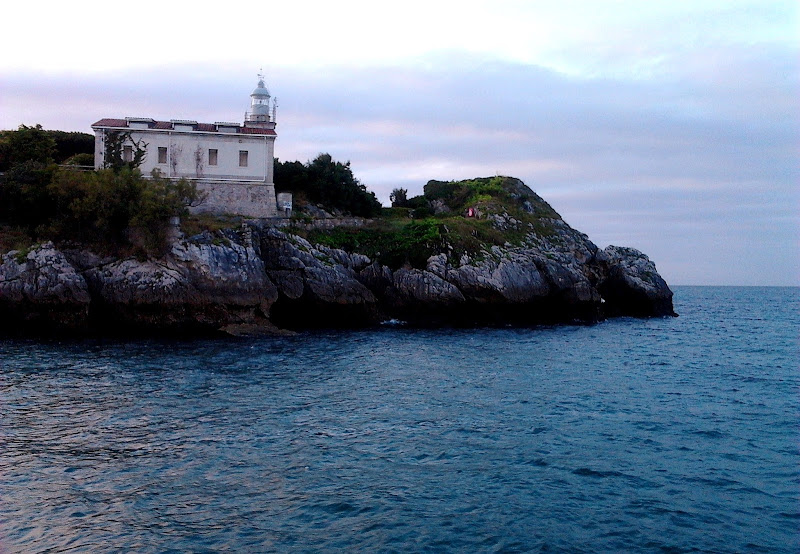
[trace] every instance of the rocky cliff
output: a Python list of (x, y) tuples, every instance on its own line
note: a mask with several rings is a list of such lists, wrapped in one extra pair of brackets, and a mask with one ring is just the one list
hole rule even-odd
[(536, 212), (531, 202), (542, 202), (527, 186), (519, 198), (523, 217), (502, 209), (482, 215), (492, 228), (515, 238), (502, 244), (483, 244), (469, 251), (455, 247), (444, 239), (422, 264), (393, 267), (380, 263), (379, 257), (310, 242), (297, 234), (262, 223), (247, 223), (240, 228), (175, 239), (168, 253), (159, 259), (108, 258), (80, 249), (60, 248), (46, 242), (26, 254), (11, 251), (0, 259), (0, 327), (6, 331), (141, 332), (224, 332), (244, 334), (313, 327), (348, 327), (373, 325), (390, 318), (418, 325), (534, 324), (581, 321), (592, 322), (607, 317), (626, 315), (641, 317), (673, 315), (672, 292), (646, 256), (635, 249), (611, 246), (602, 250), (552, 212), (540, 213), (534, 221), (523, 214)]

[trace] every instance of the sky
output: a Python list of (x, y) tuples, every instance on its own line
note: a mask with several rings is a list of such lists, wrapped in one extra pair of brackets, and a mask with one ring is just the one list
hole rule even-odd
[(568, 222), (602, 248), (610, 244), (631, 246), (647, 253), (670, 285), (800, 285), (800, 126), (800, 4), (794, 0), (575, 0), (407, 1), (392, 4), (370, 1), (227, 2), (223, 5), (144, 0), (131, 4), (79, 0), (69, 3), (16, 2), (5, 8), (0, 61), (0, 130), (41, 123), (46, 129), (91, 132), (90, 124), (106, 116), (241, 122), (262, 67), (270, 93), (278, 99), (276, 157), (305, 162), (324, 152), (350, 164), (355, 175), (387, 205), (391, 189), (402, 187), (417, 196), (429, 179), (451, 180), (498, 175), (517, 176), (552, 205)]

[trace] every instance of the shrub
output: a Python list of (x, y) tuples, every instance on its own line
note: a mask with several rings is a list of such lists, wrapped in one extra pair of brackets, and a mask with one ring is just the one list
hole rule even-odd
[(166, 238), (170, 217), (188, 214), (188, 206), (198, 201), (200, 196), (195, 185), (183, 180), (175, 182), (154, 175), (146, 180), (137, 169), (122, 168), (116, 172), (111, 169), (91, 172), (58, 171), (47, 189), (56, 208), (53, 218), (39, 229), (40, 234), (57, 239), (78, 241), (115, 249), (138, 242), (150, 254), (160, 254), (166, 246)]
[(3, 131), (0, 135), (0, 170), (6, 170), (28, 162), (35, 162), (46, 165), (52, 163), (56, 149), (56, 141), (38, 124), (32, 127), (22, 125), (15, 131)]
[(342, 228), (314, 231), (308, 235), (310, 241), (351, 252), (356, 252), (364, 254), (384, 265), (394, 269), (408, 265), (418, 268), (424, 268), (429, 257), (440, 249), (442, 242), (441, 225), (434, 220), (425, 220), (417, 222), (411, 222), (399, 228), (388, 228), (380, 229), (374, 228), (360, 229)]
[(87, 153), (80, 153), (72, 156), (64, 160), (64, 165), (89, 166), (94, 166), (94, 155)]
[(47, 165), (38, 161), (29, 160), (24, 162), (17, 164), (7, 171), (0, 180), (0, 221), (4, 221), (13, 225), (26, 228), (31, 232), (37, 227), (48, 220), (53, 215), (54, 205), (48, 191), (48, 187), (56, 170), (55, 165)]
[(283, 162), (275, 161), (274, 179), (276, 190), (285, 191), (304, 196), (309, 202), (321, 204), (325, 209), (338, 210), (358, 216), (371, 217), (381, 214), (381, 206), (375, 195), (355, 178), (350, 167), (350, 162), (342, 163), (333, 160), (330, 154), (321, 154), (305, 165), (298, 162)]

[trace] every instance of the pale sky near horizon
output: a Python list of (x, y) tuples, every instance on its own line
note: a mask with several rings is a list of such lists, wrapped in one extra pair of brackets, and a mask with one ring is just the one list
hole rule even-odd
[(385, 202), (395, 186), (419, 195), (428, 179), (457, 179), (498, 174), (520, 177), (597, 244), (634, 246), (649, 255), (670, 284), (800, 285), (798, 94), (800, 90), (800, 38), (797, 2), (744, 0), (600, 1), (408, 1), (390, 6), (372, 1), (229, 2), (212, 10), (196, 3), (143, 0), (132, 5), (93, 1), (54, 4), (20, 3), (5, 7), (0, 60), (0, 129), (41, 123), (45, 128), (89, 132), (91, 123), (103, 117), (147, 116), (162, 120), (241, 121), (260, 67), (278, 104), (277, 158), (305, 161), (324, 151), (351, 163), (355, 175)]

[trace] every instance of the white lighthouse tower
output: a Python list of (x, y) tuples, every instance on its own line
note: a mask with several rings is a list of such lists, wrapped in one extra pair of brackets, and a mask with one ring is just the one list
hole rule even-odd
[[(257, 86), (250, 95), (251, 99), (251, 103), (250, 112), (245, 113), (245, 127), (266, 128), (275, 129), (275, 111), (276, 103), (271, 101), (271, 97), (269, 92), (265, 85), (263, 75), (259, 73)], [(269, 112), (272, 111), (272, 118)]]

